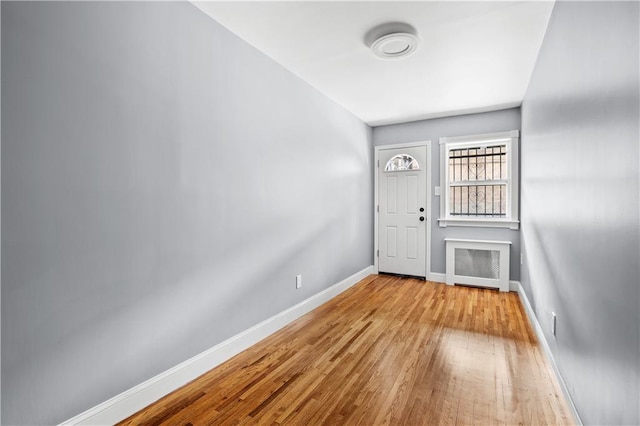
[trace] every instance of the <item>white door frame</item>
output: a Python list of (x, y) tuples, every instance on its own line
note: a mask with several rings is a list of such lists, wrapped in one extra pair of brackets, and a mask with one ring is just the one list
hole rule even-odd
[(431, 141), (421, 141), (417, 142), (376, 146), (374, 156), (375, 173), (374, 174), (374, 246), (373, 250), (374, 262), (374, 273), (379, 274), (379, 228), (379, 170), (380, 166), (379, 159), (380, 150), (393, 149), (397, 149), (426, 146), (426, 159), (427, 163), (426, 176), (426, 187), (427, 189), (425, 219), (426, 217), (426, 233), (425, 242), (426, 270), (425, 272), (427, 280), (431, 280), (430, 256), (431, 254), (431, 232), (432, 198), (431, 175), (433, 164), (431, 160)]

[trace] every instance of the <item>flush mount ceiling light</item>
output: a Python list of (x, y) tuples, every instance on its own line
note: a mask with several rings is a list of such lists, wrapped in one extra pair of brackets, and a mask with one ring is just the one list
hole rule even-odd
[(409, 56), (416, 51), (420, 40), (417, 36), (414, 28), (406, 23), (387, 23), (378, 26), (369, 31), (365, 37), (365, 42), (376, 56), (383, 59), (391, 60), (404, 58)]

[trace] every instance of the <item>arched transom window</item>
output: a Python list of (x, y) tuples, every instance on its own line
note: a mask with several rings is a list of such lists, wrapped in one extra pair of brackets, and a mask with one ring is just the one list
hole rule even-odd
[(390, 159), (387, 163), (384, 170), (386, 172), (406, 171), (411, 170), (419, 170), (420, 168), (419, 164), (415, 158), (410, 155), (406, 154), (398, 154)]

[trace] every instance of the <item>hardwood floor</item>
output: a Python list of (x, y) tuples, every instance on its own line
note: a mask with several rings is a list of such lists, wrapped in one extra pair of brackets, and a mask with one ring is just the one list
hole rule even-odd
[(516, 294), (462, 287), (382, 275), (372, 275), (337, 297), (254, 346), (122, 422), (121, 425), (158, 424), (176, 425), (277, 424), (305, 425), (450, 424), (569, 424), (573, 421), (554, 376), (541, 351)]

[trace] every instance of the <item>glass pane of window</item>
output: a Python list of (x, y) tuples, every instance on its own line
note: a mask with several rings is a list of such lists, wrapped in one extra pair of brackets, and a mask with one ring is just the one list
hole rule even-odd
[(387, 163), (384, 170), (386, 172), (402, 171), (413, 170), (419, 170), (420, 167), (416, 159), (410, 155), (406, 154), (400, 154), (391, 158)]
[(507, 184), (485, 185), (471, 185), (461, 185), (451, 186), (449, 195), (450, 205), (450, 216), (456, 216), (491, 217), (506, 217), (507, 209)]
[(459, 149), (453, 149), (449, 151), (449, 176), (450, 182), (463, 182), (493, 180), (502, 180), (507, 179), (507, 156), (506, 145), (497, 145), (499, 146), (474, 147)]
[(449, 199), (450, 215), (460, 217), (506, 217), (507, 209), (507, 149), (506, 145), (469, 147), (449, 150)]

